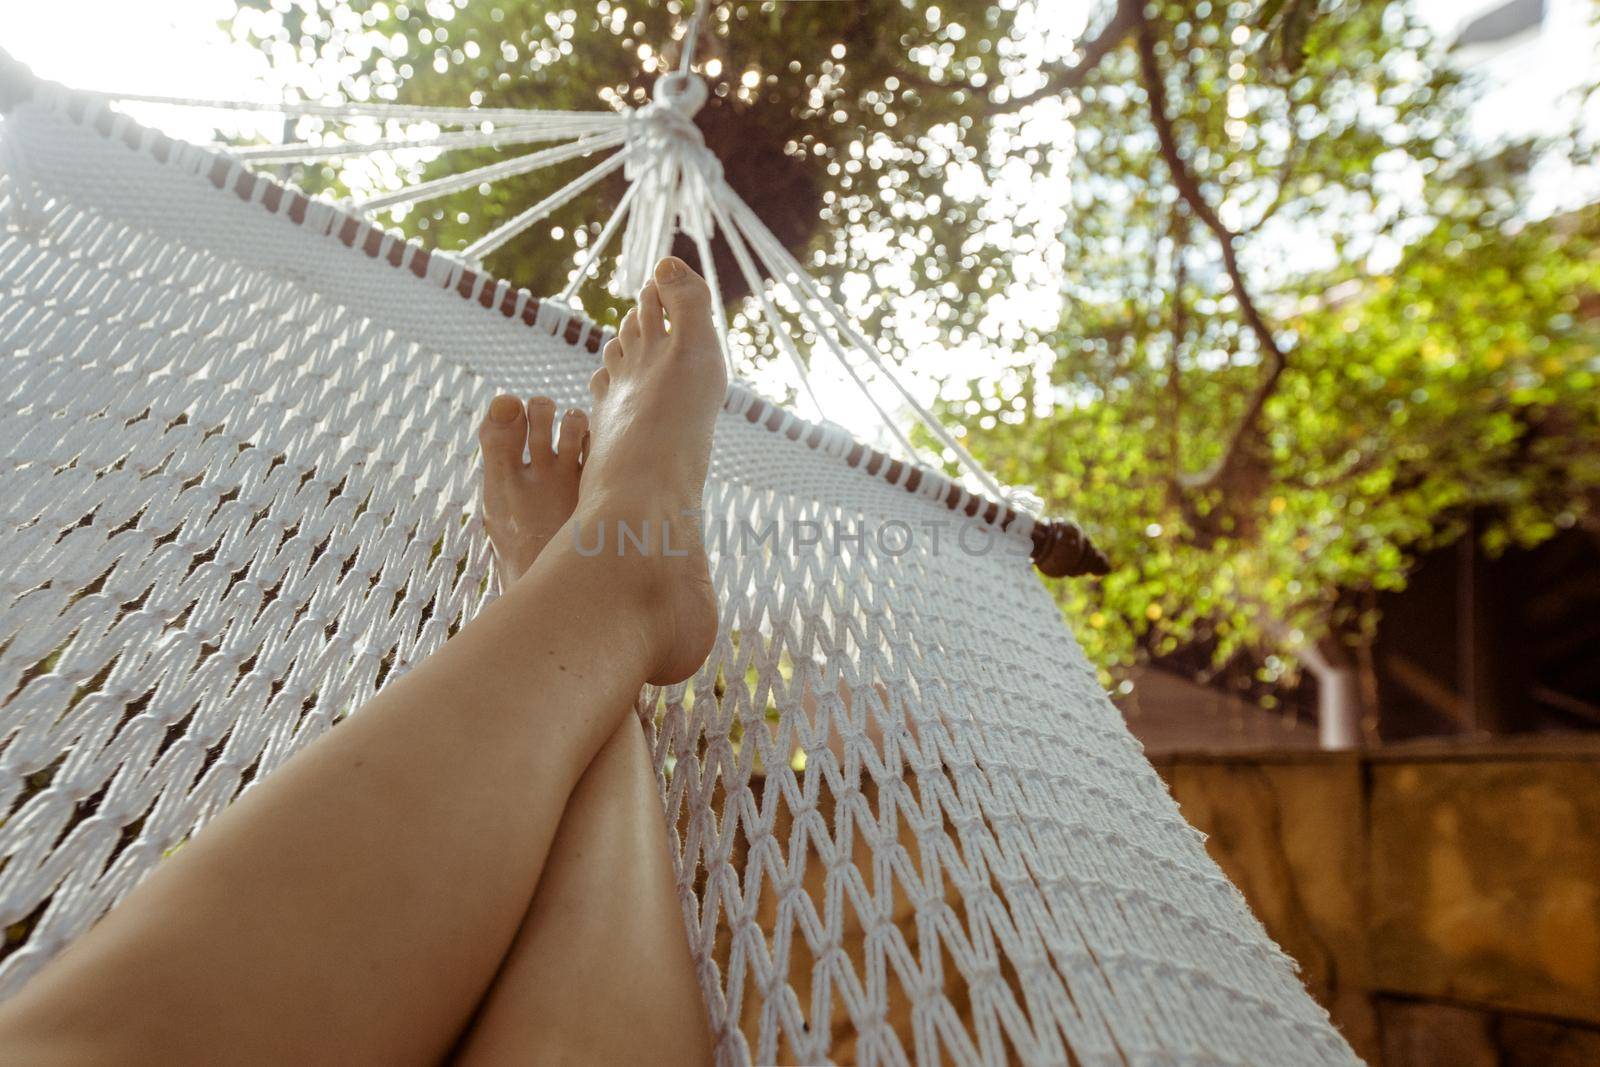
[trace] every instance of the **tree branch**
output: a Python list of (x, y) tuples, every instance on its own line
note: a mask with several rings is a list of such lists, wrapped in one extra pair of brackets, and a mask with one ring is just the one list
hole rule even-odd
[(1267, 372), (1250, 397), (1244, 414), (1232, 433), (1218, 461), (1203, 474), (1183, 479), (1188, 488), (1204, 488), (1224, 481), (1237, 463), (1245, 444), (1256, 434), (1264, 406), (1276, 389), (1287, 362), (1284, 353), (1256, 305), (1239, 267), (1235, 245), (1236, 236), (1220, 219), (1183, 156), (1168, 107), (1163, 74), (1157, 58), (1153, 29), (1141, 5), (1134, 5), (1135, 33), (1142, 75), (1161, 154), (1181, 198), (1193, 215), (1207, 227), (1218, 243), (1225, 270), (1246, 323), (1257, 341)]
[(1174, 482), (1181, 481), (1182, 468), (1181, 435), (1181, 424), (1185, 398), (1178, 352), (1188, 332), (1188, 309), (1184, 299), (1183, 291), (1187, 283), (1187, 264), (1185, 258), (1187, 228), (1174, 212), (1172, 235), (1175, 263), (1171, 325), (1171, 342), (1167, 372), (1167, 388), (1171, 405), (1169, 432), (1171, 476)]
[(991, 116), (1008, 113), (1020, 109), (1040, 100), (1078, 90), (1103, 59), (1125, 41), (1128, 34), (1141, 19), (1143, 0), (1119, 0), (1112, 16), (1096, 36), (1078, 47), (1079, 59), (1073, 64), (1055, 64), (1048, 68), (1046, 84), (1036, 90), (1010, 97), (1004, 102), (989, 102), (985, 111)]

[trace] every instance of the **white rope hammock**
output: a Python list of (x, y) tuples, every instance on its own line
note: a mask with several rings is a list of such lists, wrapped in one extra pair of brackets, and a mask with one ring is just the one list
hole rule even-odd
[[(497, 391), (540, 392), (579, 406), (604, 335), (566, 303), (616, 246), (618, 291), (630, 292), (681, 230), (712, 271), (711, 240), (725, 240), (782, 355), (808, 380), (792, 320), (868, 395), (904, 453), (892, 457), (732, 386), (720, 417), (705, 503), (721, 631), (707, 664), (692, 681), (640, 697), (676, 851), (679, 888), (723, 1063), (1348, 1064), (1355, 1059), (1186, 824), (1106, 697), (1027, 560), (1062, 571), (1095, 563), (1081, 534), (1014, 509), (837, 305), (728, 186), (691, 121), (702, 88), (685, 61), (648, 106), (622, 115), (313, 104), (270, 109), (452, 126), (406, 146), (540, 146), (525, 155), (349, 206), (305, 196), (247, 168), (245, 161), (332, 157), (343, 145), (222, 153), (169, 141), (89, 97), (32, 82), (0, 56), (0, 355), (4, 368), (0, 517), (0, 924), (11, 929), (0, 966), (0, 994), (15, 989), (219, 809), (447, 639), (487, 598), (488, 551), (475, 517), (474, 420)], [(453, 256), (379, 228), (369, 213), (589, 155), (586, 171)], [(545, 301), (484, 273), (475, 261), (620, 168), (629, 185), (562, 295)], [(899, 412), (916, 416), (973, 487), (916, 464)]]

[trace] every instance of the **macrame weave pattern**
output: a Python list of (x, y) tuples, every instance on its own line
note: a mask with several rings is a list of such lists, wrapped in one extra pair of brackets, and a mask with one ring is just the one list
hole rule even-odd
[[(532, 329), (217, 189), (185, 166), (112, 141), (44, 102), (18, 107), (4, 125), (16, 165), (0, 191), (0, 441), (0, 923), (8, 927), (0, 991), (15, 989), (217, 811), (445, 640), (488, 596), (488, 557), (476, 517), (475, 421), (496, 391), (547, 392), (563, 405), (583, 405), (595, 356), (548, 316)], [(812, 450), (730, 411), (720, 420), (706, 506), (722, 630), (709, 662), (690, 683), (641, 695), (675, 844), (682, 903), (725, 1063), (1350, 1064), (1354, 1058), (1185, 823), (1103, 692), (1029, 564), (1025, 535), (988, 533), (935, 502), (844, 465), (834, 442)]]

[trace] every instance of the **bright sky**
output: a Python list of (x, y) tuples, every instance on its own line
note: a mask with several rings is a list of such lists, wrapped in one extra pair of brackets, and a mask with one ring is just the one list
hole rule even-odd
[[(4, 49), (39, 76), (77, 89), (224, 99), (270, 99), (272, 90), (262, 81), (269, 66), (261, 54), (233, 43), (216, 25), (236, 9), (232, 0), (0, 0), (0, 27), (4, 27)], [(213, 137), (215, 112), (146, 108), (135, 111), (139, 118), (184, 139), (206, 141)], [(267, 119), (274, 128), (280, 120)]]
[[(1599, 79), (1596, 68), (1600, 37), (1595, 0), (1544, 0), (1544, 17), (1538, 33), (1524, 33), (1500, 48), (1460, 50), (1456, 57), (1465, 69), (1482, 81), (1483, 92), (1473, 114), (1476, 135), (1485, 140), (1533, 135), (1562, 136), (1568, 132), (1576, 116), (1574, 92)], [(1529, 214), (1541, 216), (1575, 209), (1600, 197), (1600, 174), (1579, 172), (1559, 161), (1546, 160), (1538, 173)], [(1504, 0), (1416, 0), (1420, 13), (1442, 33), (1450, 34)], [(1600, 132), (1600, 98), (1595, 97), (1582, 122), (1591, 135)]]
[[(282, 98), (265, 58), (250, 47), (234, 43), (216, 25), (235, 8), (232, 0), (0, 0), (0, 25), (6, 29), (3, 47), (41, 76), (76, 88), (221, 99), (273, 100)], [(1050, 329), (1063, 313), (1058, 277), (1061, 245), (1050, 237), (1068, 224), (1065, 179), (1070, 128), (1061, 105), (1051, 102), (1034, 108), (1019, 135), (1045, 152), (1039, 173), (1022, 166), (996, 184), (989, 207), (998, 235), (1045, 235), (1012, 258), (1018, 284), (992, 301), (982, 325), (954, 347), (932, 327), (929, 298), (905, 281), (896, 330), (913, 356), (908, 375), (913, 391), (926, 404), (933, 399), (938, 378), (952, 375), (963, 382), (1017, 362), (1021, 326)], [(1595, 33), (1586, 16), (1589, 0), (1549, 0), (1545, 32), (1507, 52), (1474, 60), (1493, 88), (1477, 116), (1483, 136), (1514, 132), (1564, 113), (1558, 101), (1584, 77), (1594, 53)], [(880, 444), (885, 438), (868, 403), (828, 359), (814, 361), (815, 387), (829, 418)], [(1087, 0), (1039, 4), (1030, 40), (1039, 60), (1063, 55), (1082, 28)], [(209, 141), (218, 117), (215, 112), (146, 107), (131, 109), (142, 120), (189, 140)], [(1417, 0), (1422, 15), (1442, 31), (1450, 32), (1493, 0)], [(1547, 210), (1573, 195), (1575, 183), (1570, 172), (1549, 175)], [(947, 191), (972, 193), (977, 168), (952, 168)], [(276, 140), (280, 119), (270, 116), (238, 120), (245, 132), (257, 121), (264, 134)], [(1020, 358), (1044, 368), (1055, 357), (1044, 345)], [(862, 277), (844, 286), (847, 303), (869, 285)], [(883, 389), (879, 398), (893, 409), (892, 394)], [(595, 203), (595, 219), (603, 218), (606, 206)]]

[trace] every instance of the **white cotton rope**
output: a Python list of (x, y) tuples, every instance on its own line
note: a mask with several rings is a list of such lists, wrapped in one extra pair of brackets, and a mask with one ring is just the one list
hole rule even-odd
[[(803, 293), (789, 289), (789, 294), (794, 301), (797, 315), (830, 352), (885, 425), (910, 456), (918, 452), (898, 426), (898, 422), (880, 403), (868, 384), (857, 371), (842, 345), (831, 334), (826, 324), (814, 315)], [(775, 263), (770, 251), (756, 234), (727, 217), (731, 214), (736, 215), (742, 204), (725, 183), (712, 193), (720, 208), (718, 216), (726, 231), (735, 235), (741, 244), (749, 243), (778, 286), (784, 287), (785, 271)]]
[(629, 219), (623, 235), (615, 277), (615, 288), (620, 293), (632, 295), (653, 275), (654, 266), (670, 243), (675, 221), (674, 185), (680, 180), (679, 154), (675, 146), (653, 144), (647, 139), (635, 139), (636, 150), (630, 164), (624, 169), (632, 191), (638, 195), (638, 206)]
[(615, 210), (589, 248), (585, 258), (578, 270), (558, 297), (563, 302), (570, 301), (582, 284), (598, 265), (602, 254), (622, 222), (627, 216), (633, 200), (637, 194), (639, 187), (637, 183), (630, 185)]
[[(956, 456), (960, 464), (974, 475), (987, 491), (1003, 497), (1009, 496), (1000, 485), (944, 427), (937, 417), (918, 401), (896, 372), (882, 359), (874, 345), (862, 336), (839, 305), (827, 297), (742, 199), (725, 184), (712, 195), (720, 195), (726, 200), (738, 228), (751, 236), (753, 242), (767, 253), (778, 266), (773, 273), (785, 285), (793, 284), (802, 304), (808, 299), (826, 312), (854, 350), (865, 356), (879, 372), (897, 391), (906, 405), (933, 436)], [(840, 363), (846, 358), (839, 352)]]
[(572, 138), (614, 129), (614, 124), (601, 124), (586, 120), (580, 122), (531, 126), (504, 126), (488, 131), (453, 131), (427, 137), (394, 138), (369, 142), (341, 142), (330, 144), (293, 143), (240, 146), (221, 146), (238, 158), (259, 162), (304, 161), (428, 149), (453, 150), (477, 148), (496, 148)]
[(578, 117), (601, 124), (621, 124), (625, 119), (621, 113), (609, 111), (569, 111), (508, 108), (445, 107), (358, 102), (326, 103), (302, 101), (261, 102), (224, 100), (148, 94), (81, 92), (82, 96), (124, 103), (142, 103), (230, 111), (254, 111), (291, 115), (319, 116), (342, 119), (371, 118), (433, 123), (441, 125), (475, 125), (485, 121), (532, 124), (545, 120), (568, 121)]
[[(795, 302), (798, 317), (828, 349), (864, 398), (908, 455), (916, 455), (917, 451), (899, 427), (898, 423), (877, 398), (869, 385), (859, 374), (842, 346), (835, 341), (822, 321), (815, 316), (803, 298)], [(718, 219), (724, 223), (725, 233), (731, 234), (743, 247), (746, 235), (735, 225), (728, 224), (724, 211), (718, 209)], [(756, 252), (774, 279), (783, 275), (766, 257), (760, 247), (756, 245)]]
[(461, 254), (470, 259), (478, 259), (491, 253), (558, 208), (623, 165), (632, 151), (632, 146), (625, 146), (621, 151), (592, 168), (494, 230), (468, 245)]
[[(721, 204), (713, 196), (709, 205), (745, 281), (771, 331), (774, 342), (796, 368), (798, 383), (814, 409), (821, 418), (824, 410), (811, 385), (809, 368), (799, 352), (782, 318), (768, 296), (766, 283), (752, 261), (741, 235), (730, 224)], [(886, 414), (879, 409), (879, 413), (896, 436), (909, 451), (910, 446)]]
[[(433, 252), (423, 278), (406, 268), (422, 250), (378, 229), (330, 202), (274, 197), (235, 159), (221, 190), (208, 178), (227, 157), (159, 140), (96, 104), (77, 116), (62, 95), (39, 93), (0, 126), (6, 202), (34, 187), (34, 228), (0, 227), (0, 440), (0, 916), (0, 996), (13, 993), (233, 800), (444, 643), (488, 603), (491, 559), (478, 515), (474, 427), (496, 393), (548, 394), (562, 407), (583, 406), (604, 333), (566, 307), (480, 274), (464, 289), (461, 258)], [(1190, 829), (1103, 690), (1026, 555), (1031, 519), (1001, 531), (959, 513), (974, 498), (935, 472), (864, 473), (866, 451), (838, 427), (812, 426), (734, 382), (716, 424), (702, 513), (720, 628), (706, 663), (690, 681), (639, 695), (686, 928), (722, 1067), (775, 1062), (1057, 1067), (1351, 1067), (1355, 1057)], [(787, 262), (679, 143), (666, 165), (678, 203), (720, 221), (743, 274)], [(849, 346), (862, 344), (795, 268), (774, 286)], [(614, 238), (650, 191), (643, 184), (608, 222)], [(635, 140), (584, 176), (623, 166)], [(690, 234), (709, 265), (711, 233)]]
[(626, 176), (641, 188), (641, 196), (625, 232), (617, 263), (615, 283), (618, 292), (634, 293), (651, 278), (655, 263), (666, 253), (676, 232), (709, 234), (709, 223), (696, 201), (685, 193), (684, 170), (715, 163), (692, 119), (708, 97), (705, 84), (700, 78), (669, 75), (657, 80), (650, 104), (629, 112), (627, 127), (629, 142), (635, 149)]
[(691, 72), (706, 11), (709, 0), (695, 0), (695, 10), (687, 25), (683, 39), (682, 49), (677, 69), (679, 75), (687, 75)]
[(536, 171), (569, 160), (622, 145), (626, 139), (621, 132), (588, 137), (476, 168), (464, 172), (406, 186), (396, 191), (357, 199), (354, 204), (364, 211), (375, 211), (395, 206), (421, 203), (467, 189)]
[(695, 232), (692, 236), (701, 268), (701, 272), (706, 281), (711, 294), (714, 325), (727, 369), (731, 372), (734, 367), (732, 352), (727, 335), (728, 323), (727, 312), (724, 304), (711, 244), (706, 235)]

